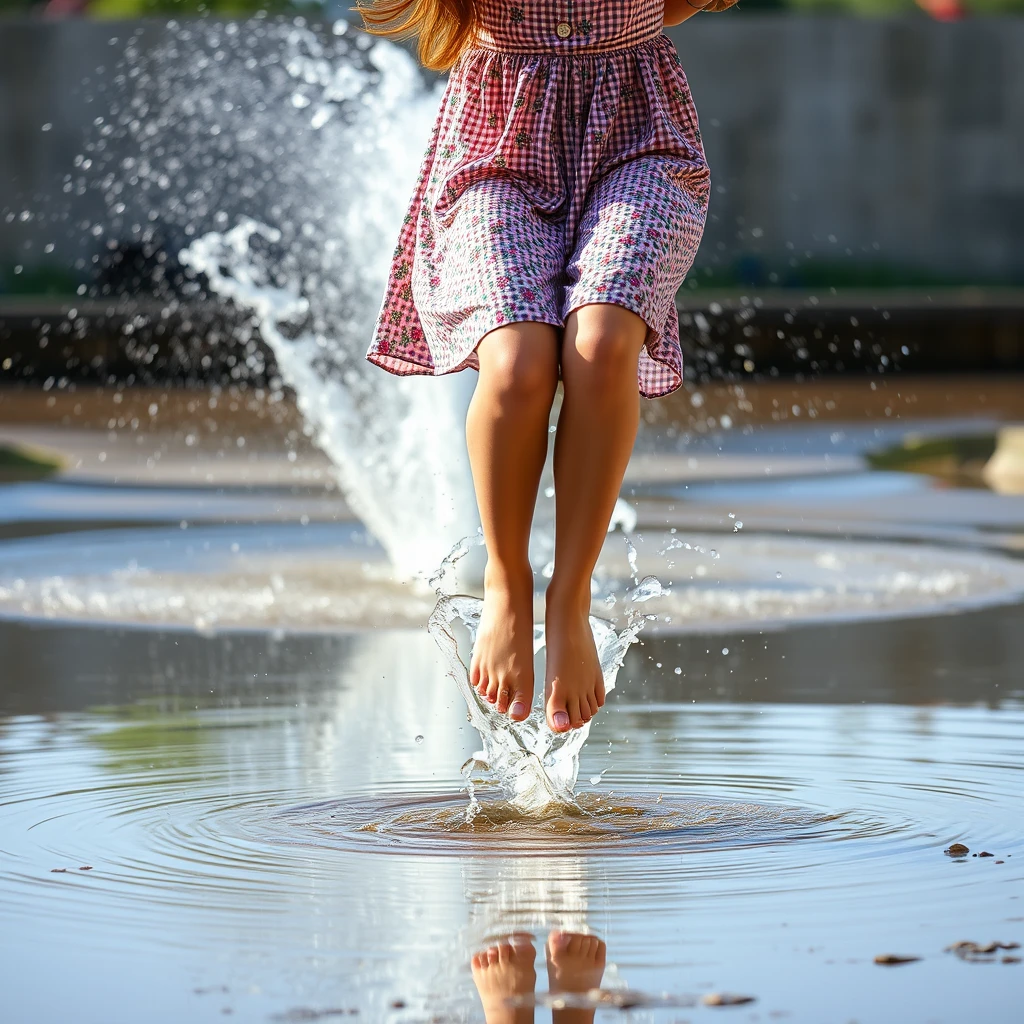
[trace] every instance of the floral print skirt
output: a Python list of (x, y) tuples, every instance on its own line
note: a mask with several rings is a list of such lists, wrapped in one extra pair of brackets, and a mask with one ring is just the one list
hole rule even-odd
[[(395, 374), (440, 374), (478, 366), (475, 350), (483, 335), (506, 323), (537, 321), (562, 327), (571, 311), (590, 303), (616, 303), (638, 314), (649, 327), (638, 367), (638, 389), (648, 398), (667, 394), (683, 383), (675, 295), (693, 261), (705, 222), (709, 182), (695, 110), (673, 45), (659, 30), (657, 36), (624, 46), (580, 48), (569, 50), (530, 52), (476, 47), (467, 51), (453, 69), (393, 258), (388, 284), (367, 358)], [(601, 4), (622, 10), (623, 1), (594, 0), (587, 26), (600, 25)]]

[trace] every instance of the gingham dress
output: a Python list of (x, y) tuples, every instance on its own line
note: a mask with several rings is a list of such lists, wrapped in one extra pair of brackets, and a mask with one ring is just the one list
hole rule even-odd
[(478, 366), (475, 350), (481, 338), (496, 327), (519, 321), (538, 321), (562, 327), (570, 311), (589, 303), (616, 303), (638, 313), (649, 326), (638, 369), (639, 389), (647, 398), (665, 395), (683, 382), (675, 295), (692, 263), (704, 226), (710, 179), (690, 91), (673, 45), (662, 32), (663, 0), (477, 0), (478, 27), (473, 45), (453, 67), (394, 255), (387, 288), (367, 359), (392, 372), (440, 374)]

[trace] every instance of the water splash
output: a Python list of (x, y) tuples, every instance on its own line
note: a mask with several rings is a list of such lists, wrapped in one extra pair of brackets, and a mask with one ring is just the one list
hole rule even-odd
[(168, 309), (208, 297), (227, 301), (244, 314), (233, 339), (243, 350), (231, 373), (240, 383), (265, 370), (261, 340), (272, 350), (278, 373), (270, 378), (271, 402), (293, 389), (309, 435), (328, 453), (351, 509), (381, 542), (397, 570), (406, 577), (429, 574), (454, 541), (479, 525), (462, 429), (476, 375), (464, 372), (447, 379), (397, 379), (366, 363), (363, 357), (373, 330), (393, 248), (438, 103), (438, 85), (428, 84), (408, 52), (346, 26), (313, 27), (300, 19), (170, 24), (157, 46), (142, 36), (129, 39), (121, 65), (133, 84), (130, 100), (114, 102), (82, 163), (108, 209), (100, 230), (111, 250), (134, 246), (160, 266), (151, 281), (121, 280), (118, 287), (132, 293), (164, 283)]
[[(529, 717), (517, 723), (488, 704), (471, 688), (467, 660), (462, 656), (457, 635), (461, 627), (466, 633), (470, 650), (476, 639), (483, 602), (473, 597), (441, 595), (429, 621), (429, 630), (447, 660), (450, 674), (466, 701), (470, 722), (480, 735), (484, 747), (463, 766), (470, 792), (469, 818), (480, 809), (471, 781), (473, 770), (488, 768), (508, 800), (520, 813), (534, 815), (549, 813), (551, 809), (574, 804), (573, 793), (578, 773), (580, 751), (590, 732), (590, 723), (565, 733), (555, 733), (548, 727), (544, 713), (543, 686), (539, 686)], [(590, 621), (598, 651), (606, 692), (613, 690), (628, 647), (635, 642), (645, 619), (638, 615), (619, 633), (606, 622), (592, 616)], [(540, 654), (545, 644), (543, 626), (534, 625), (534, 654)]]
[[(449, 674), (466, 700), (470, 722), (480, 735), (484, 747), (462, 766), (470, 801), (466, 819), (472, 820), (481, 810), (472, 773), (481, 770), (490, 771), (514, 810), (525, 815), (545, 815), (556, 809), (575, 809), (574, 790), (578, 775), (580, 751), (590, 733), (590, 723), (561, 734), (549, 728), (544, 711), (542, 672), (537, 672), (536, 695), (528, 718), (517, 723), (481, 698), (471, 686), (468, 661), (459, 650), (471, 650), (477, 638), (483, 602), (477, 598), (454, 594), (444, 588), (453, 577), (456, 564), (483, 541), (479, 536), (459, 540), (431, 581), (437, 586), (438, 600), (427, 627), (448, 662)], [(664, 592), (656, 577), (648, 576), (631, 592), (625, 628), (618, 632), (602, 618), (590, 617), (606, 692), (615, 689), (617, 675), (630, 645), (636, 641), (646, 619), (634, 606)], [(534, 659), (545, 649), (544, 627), (534, 624)], [(466, 642), (460, 645), (458, 633), (462, 632)]]

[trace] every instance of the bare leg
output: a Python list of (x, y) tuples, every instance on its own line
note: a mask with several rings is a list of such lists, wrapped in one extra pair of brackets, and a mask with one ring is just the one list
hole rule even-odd
[(467, 416), (467, 442), (488, 557), (484, 581), (484, 606), (471, 666), (470, 684), (500, 711), (519, 721), (528, 717), (533, 697), (533, 575), (529, 560), (529, 536), (547, 445), (548, 423), (558, 377), (558, 332), (550, 325), (524, 321), (488, 333), (479, 344), (480, 375)]
[(534, 992), (536, 973), (534, 963), (536, 951), (529, 934), (517, 934), (473, 956), (471, 963), (472, 973), (484, 1011), (486, 1024), (532, 1024), (534, 1017), (533, 1007), (515, 1008), (508, 1006), (508, 999)]
[(600, 553), (636, 435), (639, 421), (638, 358), (648, 330), (644, 321), (632, 312), (611, 303), (583, 306), (568, 317), (560, 356), (564, 393), (558, 424), (554, 458), (556, 518), (554, 572), (546, 596), (547, 665), (545, 698), (548, 723), (555, 732), (581, 727), (605, 702), (604, 684), (589, 619), (591, 577)]

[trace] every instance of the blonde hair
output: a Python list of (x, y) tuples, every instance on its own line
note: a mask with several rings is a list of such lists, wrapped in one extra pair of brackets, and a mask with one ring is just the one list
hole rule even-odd
[(452, 67), (469, 44), (476, 25), (475, 0), (358, 0), (355, 9), (362, 17), (366, 31), (372, 34), (402, 39), (418, 36), (418, 56), (423, 65), (431, 70), (446, 71)]

